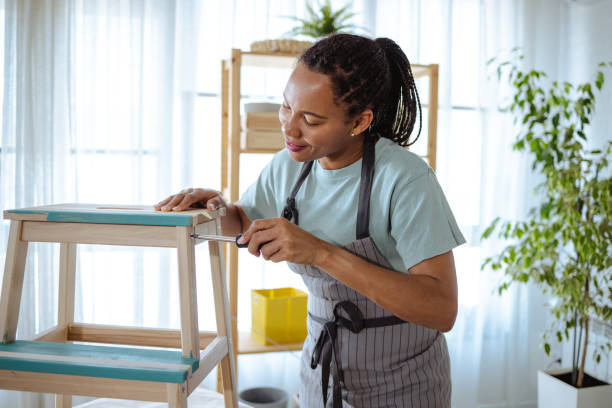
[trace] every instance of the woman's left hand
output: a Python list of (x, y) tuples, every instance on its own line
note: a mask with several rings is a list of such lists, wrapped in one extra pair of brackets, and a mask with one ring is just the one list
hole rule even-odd
[(277, 262), (286, 261), (297, 264), (308, 265), (316, 265), (319, 263), (318, 259), (325, 254), (326, 242), (307, 232), (284, 218), (271, 218), (267, 219), (261, 219), (253, 221), (249, 228), (244, 233), (240, 243), (249, 242), (248, 251), (255, 256), (263, 255), (264, 259), (277, 263)]

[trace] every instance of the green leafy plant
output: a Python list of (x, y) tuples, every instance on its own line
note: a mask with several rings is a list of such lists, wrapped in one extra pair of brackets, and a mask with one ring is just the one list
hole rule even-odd
[(356, 14), (349, 11), (350, 3), (335, 12), (332, 10), (330, 0), (325, 0), (323, 4), (319, 4), (319, 10), (317, 13), (310, 4), (306, 3), (307, 13), (307, 18), (300, 18), (293, 16), (286, 16), (298, 22), (301, 23), (289, 31), (286, 35), (293, 36), (301, 35), (317, 39), (328, 35), (334, 33), (350, 29), (358, 29), (360, 27), (347, 23)]
[[(521, 221), (501, 221), (498, 216), (482, 234), (482, 239), (488, 239), (496, 230), (499, 237), (513, 242), (496, 255), (485, 259), (480, 269), (489, 265), (494, 270), (504, 270), (504, 279), (498, 288), (500, 296), (513, 283), (535, 282), (544, 292), (552, 294), (554, 301), (550, 309), (555, 322), (543, 334), (545, 352), (549, 356), (551, 348), (548, 338), (552, 335), (560, 342), (568, 341), (573, 337), (573, 351), (571, 384), (579, 388), (583, 386), (585, 361), (589, 342), (589, 324), (593, 318), (603, 322), (612, 322), (612, 173), (608, 167), (612, 149), (612, 137), (602, 150), (590, 150), (586, 148), (588, 126), (595, 111), (596, 93), (602, 89), (604, 82), (604, 68), (612, 67), (612, 63), (600, 63), (593, 81), (577, 85), (567, 82), (550, 82), (544, 72), (520, 70), (516, 57), (502, 63), (495, 59), (488, 63), (497, 62), (498, 79), (507, 77), (512, 88), (512, 100), (506, 110), (512, 113), (519, 130), (513, 145), (513, 150), (530, 152), (533, 157), (532, 169), (544, 175), (544, 180), (536, 189), (542, 196), (542, 201), (530, 210), (526, 219)], [(612, 348), (609, 342), (593, 348), (593, 357), (597, 363)]]

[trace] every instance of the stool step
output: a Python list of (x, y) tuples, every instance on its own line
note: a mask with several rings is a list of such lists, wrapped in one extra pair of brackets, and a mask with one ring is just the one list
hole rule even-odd
[(123, 205), (119, 206), (105, 206), (90, 204), (61, 204), (8, 210), (4, 211), (4, 219), (77, 223), (114, 224), (149, 226), (193, 226), (212, 219), (217, 211), (209, 211), (204, 209), (176, 212), (159, 212), (148, 206)]
[(167, 383), (183, 383), (199, 366), (199, 360), (192, 358), (186, 358), (178, 351), (122, 347), (17, 340), (8, 344), (0, 344), (0, 370), (6, 370), (84, 376), (93, 377), (162, 382)]

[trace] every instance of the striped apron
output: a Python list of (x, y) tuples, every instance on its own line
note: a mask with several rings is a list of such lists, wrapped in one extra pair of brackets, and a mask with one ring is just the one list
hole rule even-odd
[[(300, 406), (304, 408), (325, 407), (450, 407), (451, 386), (449, 357), (445, 337), (438, 331), (404, 321), (394, 316), (364, 296), (336, 280), (324, 271), (312, 266), (287, 263), (292, 270), (301, 275), (309, 291), (307, 324), (308, 334), (303, 347), (300, 375)], [(377, 265), (390, 269), (393, 268), (380, 253), (369, 235), (369, 200), (373, 176), (375, 143), (370, 138), (364, 142), (357, 223), (357, 239), (343, 248)], [(312, 168), (312, 162), (305, 162), (281, 216), (298, 223), (298, 213), (295, 203), (295, 196)]]

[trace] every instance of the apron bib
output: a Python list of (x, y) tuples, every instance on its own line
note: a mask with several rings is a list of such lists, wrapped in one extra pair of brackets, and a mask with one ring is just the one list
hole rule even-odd
[[(450, 362), (445, 338), (439, 331), (404, 321), (394, 316), (364, 296), (338, 281), (322, 270), (313, 266), (288, 263), (291, 270), (301, 275), (309, 291), (307, 324), (308, 334), (303, 347), (300, 374), (300, 408), (331, 407), (412, 407), (416, 408), (437, 407), (445, 408), (450, 407), (451, 386), (450, 381)], [(390, 269), (391, 266), (378, 250), (369, 235), (369, 203), (374, 167), (375, 142), (368, 138), (364, 142), (357, 222), (357, 239), (343, 248), (377, 265)], [(281, 216), (298, 223), (298, 213), (295, 203), (295, 196), (312, 168), (313, 162), (305, 162)]]

